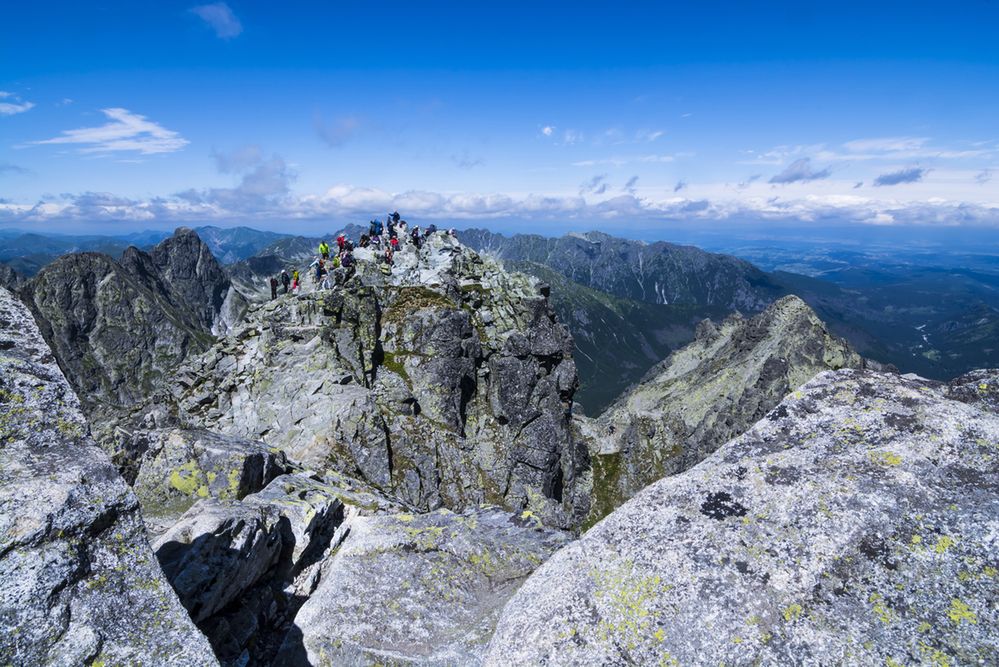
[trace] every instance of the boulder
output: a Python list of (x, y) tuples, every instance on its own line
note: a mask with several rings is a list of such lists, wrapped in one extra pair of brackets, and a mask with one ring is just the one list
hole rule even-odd
[(323, 567), (325, 574), (318, 588), (300, 610), (286, 638), (276, 664), (320, 666), (394, 664), (437, 665), (472, 665), (481, 663), (482, 655), (504, 603), (524, 580), (544, 560), (570, 540), (568, 533), (544, 527), (530, 512), (517, 515), (494, 508), (478, 508), (456, 514), (445, 509), (422, 515), (402, 514), (354, 519), (347, 539)]
[(142, 505), (147, 525), (152, 535), (159, 535), (200, 499), (211, 497), (221, 500), (241, 499), (247, 495), (261, 490), (276, 477), (289, 470), (289, 463), (282, 452), (268, 448), (264, 443), (203, 431), (176, 429), (142, 431), (147, 455), (132, 486)]
[(692, 469), (652, 484), (538, 569), (506, 606), (489, 648), (486, 665), (639, 664), (993, 664), (999, 661), (999, 608), (999, 469), (996, 464), (999, 417), (944, 396), (931, 384), (884, 373), (844, 370), (822, 373), (786, 399), (741, 437), (729, 442)]
[(93, 441), (79, 403), (28, 311), (11, 293), (0, 287), (0, 665), (218, 665), (209, 644), (194, 625), (167, 582), (146, 539), (138, 501), (109, 460)]

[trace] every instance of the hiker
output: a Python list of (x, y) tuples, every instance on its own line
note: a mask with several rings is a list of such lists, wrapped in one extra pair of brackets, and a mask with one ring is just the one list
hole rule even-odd
[(345, 234), (341, 233), (336, 237), (336, 242), (339, 250), (342, 251), (346, 242)]
[(322, 275), (324, 261), (321, 257), (317, 257), (309, 266), (310, 269), (314, 269), (315, 273), (315, 281), (317, 285), (320, 283)]
[(299, 288), (300, 276), (297, 268), (292, 271), (292, 291), (296, 293)]
[(411, 232), (411, 242), (419, 249), (421, 245), (421, 241), (420, 230), (419, 226), (414, 226)]
[(390, 239), (389, 246), (393, 252), (393, 253), (398, 250), (399, 245), (398, 238), (394, 237)]
[(290, 282), (291, 284), (291, 279), (287, 271), (283, 269), (281, 272), (281, 280), (283, 287), (283, 293), (288, 295), (289, 287)]
[(384, 254), (384, 260), (386, 264), (390, 266), (393, 265), (393, 257), (394, 253), (391, 245), (387, 245)]
[(432, 223), (428, 227), (425, 233), (425, 236), (428, 237), (435, 233), (436, 233), (437, 229), (436, 225)]
[(384, 226), (383, 228), (383, 223), (379, 220), (373, 220), (372, 223), (374, 232), (372, 236), (380, 237), (383, 232)]
[(456, 232), (455, 228), (450, 228), (447, 232), (448, 236), (456, 238)]
[(271, 276), (269, 282), (270, 287), (271, 291), (271, 300), (275, 299), (277, 296), (278, 281), (276, 277)]
[(405, 237), (407, 233), (407, 222), (403, 220), (397, 224), (397, 231), (400, 236)]
[(400, 221), (400, 214), (397, 212), (399, 211), (395, 211), (389, 216), (393, 224), (398, 224)]
[(341, 265), (344, 269), (344, 282), (350, 279), (355, 273), (355, 258), (351, 252), (345, 252), (341, 257)]
[(320, 256), (325, 260), (328, 260), (330, 251), (329, 245), (325, 241), (321, 241), (318, 248)]
[(369, 236), (365, 234), (362, 234), (359, 243), (359, 247), (364, 248), (368, 247), (370, 240)]

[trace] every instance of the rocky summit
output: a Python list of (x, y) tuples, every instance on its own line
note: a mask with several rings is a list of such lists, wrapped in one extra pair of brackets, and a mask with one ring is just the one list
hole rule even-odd
[[(824, 372), (780, 403), (764, 419), (687, 472), (657, 481), (547, 562), (524, 585), (506, 607), (489, 648), (486, 665), (589, 664), (936, 664), (996, 664), (999, 660), (999, 610), (999, 473), (997, 469), (999, 418), (993, 411), (948, 397), (951, 387), (884, 373), (846, 370)], [(979, 394), (994, 393), (999, 374), (977, 377)]]
[(137, 498), (91, 438), (77, 398), (62, 375), (28, 311), (8, 290), (0, 288), (0, 547), (0, 663), (12, 665), (217, 665), (212, 649), (174, 595), (147, 541)]
[(254, 306), (243, 323), (205, 353), (189, 359), (175, 376), (174, 391), (180, 421), (191, 426), (262, 441), (285, 452), (291, 459), (318, 470), (331, 469), (361, 479), (423, 511), (444, 507), (457, 509), (482, 503), (502, 504), (515, 511), (530, 510), (551, 525), (577, 527), (588, 512), (588, 455), (585, 445), (575, 442), (570, 429), (572, 398), (577, 382), (570, 335), (555, 317), (538, 282), (506, 271), (445, 235), (435, 235), (419, 250), (410, 245), (398, 253), (390, 273), (382, 271), (372, 252), (358, 249), (359, 272), (336, 289), (307, 291)]
[(580, 426), (589, 435), (594, 461), (594, 503), (589, 522), (593, 523), (652, 482), (690, 468), (727, 441), (740, 434), (778, 404), (784, 396), (826, 369), (882, 367), (861, 358), (845, 341), (832, 335), (807, 304), (793, 295), (778, 300), (761, 313), (747, 320), (736, 313), (717, 325), (706, 319), (698, 326), (696, 340), (655, 366), (640, 383), (626, 392), (593, 423)]

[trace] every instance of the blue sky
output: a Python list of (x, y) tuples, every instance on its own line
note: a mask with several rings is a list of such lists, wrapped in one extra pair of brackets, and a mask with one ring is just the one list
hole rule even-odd
[(872, 225), (999, 225), (999, 2), (933, 3), (681, 3), (306, 3), (234, 2), (175, 2), (17, 3), (4, 9), (0, 46), (0, 225), (103, 231), (208, 223), (311, 231), (397, 209), (414, 219), (539, 230), (628, 227), (853, 223)]

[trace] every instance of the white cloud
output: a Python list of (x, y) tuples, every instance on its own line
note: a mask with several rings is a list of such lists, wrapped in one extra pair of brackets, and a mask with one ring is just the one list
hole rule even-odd
[(121, 108), (108, 108), (101, 111), (112, 121), (102, 126), (63, 131), (62, 136), (30, 143), (43, 145), (50, 144), (80, 144), (79, 152), (95, 154), (133, 151), (143, 154), (168, 153), (180, 150), (189, 142), (174, 131), (168, 130), (142, 116)]
[(606, 158), (592, 159), (572, 162), (570, 166), (581, 167), (590, 167), (600, 165), (608, 165), (619, 167), (631, 163), (664, 163), (673, 162), (677, 156), (666, 154), (644, 154), (642, 155), (620, 156), (614, 156)]
[(543, 135), (547, 137), (551, 137), (555, 131), (556, 127), (552, 125), (547, 125), (542, 127), (541, 131)]
[(243, 29), (242, 24), (226, 3), (221, 2), (192, 7), (189, 11), (199, 17), (209, 25), (220, 39), (231, 39), (242, 33)]
[(0, 116), (10, 116), (26, 112), (33, 108), (35, 104), (29, 101), (22, 101), (20, 97), (13, 93), (5, 91), (0, 91), (0, 99), (11, 100), (10, 102), (0, 102)]

